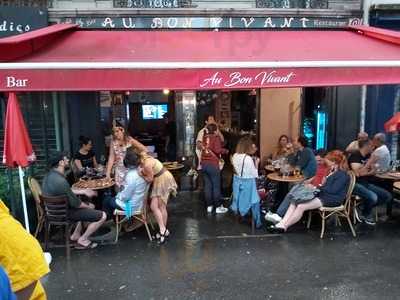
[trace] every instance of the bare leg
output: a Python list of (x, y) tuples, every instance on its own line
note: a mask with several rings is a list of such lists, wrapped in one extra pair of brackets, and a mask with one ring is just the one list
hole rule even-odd
[(163, 216), (159, 206), (159, 201), (163, 201), (158, 198), (159, 197), (155, 197), (151, 199), (151, 206), (150, 206), (154, 216), (155, 216), (157, 222), (161, 233), (165, 232), (166, 227), (164, 223)]
[(98, 221), (97, 222), (89, 223), (89, 224), (86, 230), (83, 235), (79, 238), (78, 243), (84, 246), (86, 246), (90, 244), (90, 242), (88, 238), (105, 222), (107, 217), (105, 213), (103, 212), (102, 214), (102, 218)]
[(72, 235), (71, 236), (71, 240), (74, 241), (78, 241), (82, 234), (82, 222), (77, 222), (75, 229)]
[(286, 229), (288, 228), (299, 221), (303, 215), (304, 211), (316, 209), (322, 206), (322, 205), (321, 201), (317, 198), (316, 198), (311, 201), (306, 203), (299, 204), (296, 208), (292, 215), (285, 221), (285, 223), (282, 222), (282, 227)]
[(286, 223), (289, 218), (291, 217), (294, 212), (296, 208), (296, 205), (292, 203), (289, 206), (287, 211), (281, 221), (275, 226), (283, 228), (283, 226), (281, 226), (281, 225)]
[(163, 200), (159, 199), (159, 208), (162, 214), (164, 226), (165, 225), (167, 228), (168, 214), (167, 210), (166, 205)]

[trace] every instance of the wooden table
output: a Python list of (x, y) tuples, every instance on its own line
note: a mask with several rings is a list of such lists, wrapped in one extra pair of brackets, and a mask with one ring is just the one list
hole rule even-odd
[(303, 175), (297, 176), (286, 176), (284, 177), (275, 172), (270, 174), (269, 175), (268, 173), (267, 178), (274, 181), (290, 183), (297, 183), (302, 181), (305, 179)]
[(271, 172), (275, 172), (275, 168), (271, 165), (266, 165), (264, 168), (265, 170)]
[(394, 188), (398, 189), (399, 191), (400, 189), (400, 181), (397, 181), (393, 183)]
[(392, 180), (400, 180), (400, 172), (385, 172), (387, 173), (377, 174), (374, 176), (381, 179)]
[[(377, 184), (381, 187), (392, 193), (393, 191), (393, 187), (397, 188), (395, 184), (399, 184), (397, 185), (400, 186), (400, 184), (397, 182), (394, 181), (400, 180), (400, 172), (394, 172), (390, 171), (388, 172), (374, 175), (376, 178), (378, 182), (373, 184)], [(390, 217), (392, 214), (393, 201), (387, 203), (387, 215)]]
[(166, 169), (171, 172), (171, 173), (174, 177), (177, 183), (179, 189), (180, 185), (180, 171), (185, 167), (184, 165), (179, 163), (165, 162), (163, 164)]

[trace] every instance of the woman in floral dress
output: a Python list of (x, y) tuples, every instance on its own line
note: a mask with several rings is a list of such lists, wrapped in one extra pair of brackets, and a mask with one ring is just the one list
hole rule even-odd
[(123, 163), (125, 156), (127, 148), (133, 147), (134, 151), (137, 153), (147, 152), (147, 148), (142, 144), (128, 135), (125, 130), (122, 126), (115, 126), (113, 129), (113, 138), (112, 142), (110, 146), (110, 150), (109, 157), (107, 165), (106, 174), (107, 178), (111, 177), (112, 168), (114, 167), (115, 181), (116, 187), (119, 192), (124, 183), (124, 179), (127, 171)]

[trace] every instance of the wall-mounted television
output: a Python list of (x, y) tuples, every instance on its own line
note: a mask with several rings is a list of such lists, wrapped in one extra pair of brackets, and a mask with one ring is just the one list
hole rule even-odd
[(163, 115), (168, 112), (168, 104), (143, 104), (142, 107), (142, 119), (145, 120), (158, 120), (163, 119)]

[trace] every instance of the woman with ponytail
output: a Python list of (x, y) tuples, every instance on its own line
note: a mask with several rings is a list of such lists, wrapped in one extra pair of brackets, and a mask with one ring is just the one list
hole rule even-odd
[(285, 215), (281, 221), (275, 225), (270, 226), (269, 229), (274, 232), (286, 232), (288, 228), (299, 221), (302, 217), (305, 211), (317, 209), (323, 206), (330, 207), (340, 206), (345, 199), (350, 181), (350, 177), (347, 173), (347, 161), (345, 155), (340, 150), (335, 150), (328, 153), (325, 157), (325, 163), (329, 169), (328, 174), (322, 183), (313, 199), (297, 201), (299, 199), (293, 199)]

